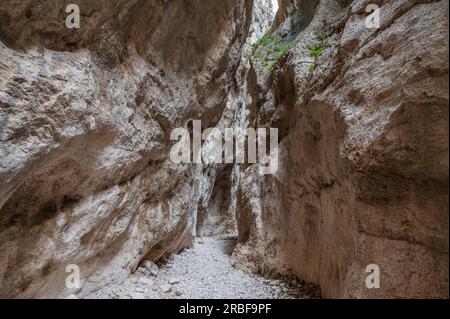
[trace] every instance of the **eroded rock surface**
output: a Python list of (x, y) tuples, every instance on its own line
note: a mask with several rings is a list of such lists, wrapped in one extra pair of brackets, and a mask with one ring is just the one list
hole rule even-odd
[(81, 14), (81, 29), (66, 29), (66, 1), (31, 1), (2, 1), (0, 8), (0, 142), (0, 296), (5, 297), (62, 297), (73, 292), (65, 290), (66, 264), (80, 265), (83, 290), (77, 293), (79, 297), (112, 281), (119, 282), (135, 270), (142, 259), (156, 260), (167, 254), (190, 245), (195, 232), (197, 207), (200, 199), (199, 185), (204, 177), (201, 168), (193, 165), (176, 165), (169, 160), (170, 134), (173, 128), (188, 126), (188, 119), (201, 119), (204, 125), (213, 126), (221, 119), (251, 20), (252, 1), (77, 1)]
[[(283, 139), (280, 143), (280, 168), (274, 176), (260, 176), (256, 167), (247, 168), (241, 177), (237, 208), (239, 243), (233, 257), (242, 268), (264, 273), (289, 272), (320, 285), (324, 297), (448, 297), (448, 9), (448, 1), (386, 1), (381, 4), (381, 29), (365, 29), (366, 1), (283, 1), (269, 43), (291, 44), (292, 48), (271, 65), (263, 62), (271, 45), (260, 45), (252, 60), (258, 77), (253, 90), (259, 93), (258, 105), (253, 114), (255, 126), (281, 127)], [(379, 265), (381, 273), (381, 289), (366, 289), (366, 266), (371, 264)]]

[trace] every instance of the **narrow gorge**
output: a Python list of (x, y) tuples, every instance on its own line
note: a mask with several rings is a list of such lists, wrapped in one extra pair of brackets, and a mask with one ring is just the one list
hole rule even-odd
[[(448, 0), (72, 0), (2, 0), (0, 4), (0, 298), (130, 298), (134, 299), (197, 298), (449, 298), (449, 159)], [(247, 134), (244, 160), (207, 162), (204, 157), (227, 151), (217, 147), (217, 131), (258, 131), (258, 160), (251, 162), (251, 134)], [(188, 162), (173, 161), (176, 132), (188, 132)], [(81, 282), (76, 287), (68, 286), (68, 277), (74, 266)], [(379, 275), (377, 287), (370, 287), (371, 270)], [(272, 149), (273, 134), (277, 128), (277, 147)], [(267, 132), (267, 139), (260, 143), (260, 132)], [(196, 136), (202, 147), (196, 154)], [(201, 123), (201, 135), (196, 134), (197, 123)], [(267, 162), (276, 168), (267, 172)]]

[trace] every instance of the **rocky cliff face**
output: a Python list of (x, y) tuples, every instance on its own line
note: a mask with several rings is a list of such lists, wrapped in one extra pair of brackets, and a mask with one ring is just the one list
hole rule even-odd
[(156, 260), (169, 253), (190, 245), (195, 232), (197, 207), (200, 200), (199, 184), (204, 183), (202, 169), (191, 165), (175, 165), (169, 159), (170, 133), (174, 127), (187, 127), (189, 119), (201, 119), (203, 125), (214, 126), (221, 118), (240, 58), (240, 53), (249, 28), (252, 6), (251, 1), (77, 1), (81, 14), (80, 29), (69, 29), (65, 27), (67, 1), (3, 1), (0, 7), (0, 89), (1, 134), (0, 193), (0, 292), (2, 297), (47, 297), (64, 296), (67, 292), (64, 285), (66, 264), (80, 265), (83, 289), (78, 295), (84, 295), (110, 282), (123, 280), (144, 259)]
[[(260, 176), (256, 166), (244, 170), (238, 197), (237, 214), (240, 242), (234, 254), (236, 263), (246, 269), (267, 273), (289, 272), (319, 284), (325, 297), (448, 297), (448, 1), (389, 1), (380, 3), (380, 29), (369, 29), (365, 27), (367, 1), (283, 1), (272, 33), (256, 46), (252, 65), (258, 75), (254, 91), (259, 92), (257, 108), (253, 115), (254, 125), (280, 127), (283, 132), (280, 144), (280, 167), (276, 175)], [(379, 265), (381, 275), (381, 289), (366, 289), (366, 267), (371, 264)], [(275, 58), (271, 52), (286, 45), (293, 49)]]
[[(236, 267), (269, 275), (287, 273), (320, 285), (324, 297), (448, 297), (448, 1), (376, 1), (381, 9), (380, 29), (365, 28), (367, 1), (282, 0), (275, 18), (269, 0), (77, 1), (81, 12), (80, 29), (67, 29), (65, 25), (67, 1), (5, 0), (0, 6), (0, 297), (63, 297), (73, 293), (83, 298), (108, 285), (120, 283), (147, 260), (157, 261), (190, 245), (196, 235), (237, 235), (239, 242), (232, 256)], [(203, 165), (174, 163), (169, 159), (171, 130), (178, 127), (192, 128), (192, 120), (202, 120), (202, 127), (279, 127), (279, 169), (275, 175), (259, 175), (258, 165), (220, 164)], [(80, 265), (82, 284), (79, 292), (65, 289), (66, 265)], [(377, 264), (381, 271), (381, 289), (368, 289), (364, 286), (368, 264)], [(204, 143), (205, 149), (212, 146), (209, 136)]]

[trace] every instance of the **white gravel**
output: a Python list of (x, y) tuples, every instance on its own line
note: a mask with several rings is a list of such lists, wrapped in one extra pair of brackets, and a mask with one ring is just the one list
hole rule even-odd
[(234, 245), (234, 240), (223, 238), (198, 238), (193, 247), (171, 257), (166, 264), (155, 270), (155, 265), (146, 265), (151, 271), (142, 267), (136, 273), (132, 275), (120, 286), (109, 287), (97, 292), (96, 298), (117, 298), (154, 299), (167, 298), (200, 299), (217, 298), (221, 299), (282, 298), (309, 298), (305, 293), (305, 284), (292, 279), (288, 281), (267, 279), (238, 270), (232, 266), (230, 255)]

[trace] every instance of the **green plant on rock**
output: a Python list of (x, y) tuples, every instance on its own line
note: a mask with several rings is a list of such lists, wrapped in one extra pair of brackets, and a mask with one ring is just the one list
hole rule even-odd
[(327, 47), (327, 46), (322, 44), (320, 45), (319, 45), (312, 47), (309, 48), (309, 55), (315, 59), (316, 59), (319, 57), (326, 51)]
[(309, 47), (309, 56), (313, 58), (313, 62), (309, 65), (308, 69), (310, 73), (313, 73), (316, 69), (318, 65), (317, 62), (319, 57), (326, 51), (328, 47), (327, 46), (323, 44), (320, 44), (313, 47)]
[(293, 47), (293, 43), (287, 43), (289, 44), (285, 44), (276, 48), (275, 50), (277, 53), (277, 60), (279, 59)]
[(294, 43), (281, 43), (281, 37), (278, 35), (272, 35), (266, 34), (254, 44), (252, 51), (252, 55), (256, 58), (260, 59), (261, 57), (263, 60), (263, 64), (268, 72), (271, 73), (276, 62), (291, 49), (294, 45)]
[(265, 66), (267, 71), (270, 73), (271, 73), (276, 62), (277, 61), (269, 60), (264, 62), (264, 66)]
[(308, 67), (308, 69), (309, 73), (313, 73), (317, 67), (317, 63), (315, 62), (311, 63)]
[(257, 49), (261, 46), (265, 46), (269, 43), (271, 39), (271, 35), (268, 33), (261, 38), (256, 41), (252, 48), (252, 54), (254, 55), (257, 51)]

